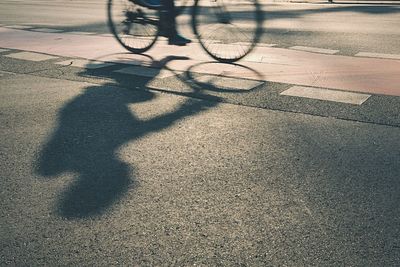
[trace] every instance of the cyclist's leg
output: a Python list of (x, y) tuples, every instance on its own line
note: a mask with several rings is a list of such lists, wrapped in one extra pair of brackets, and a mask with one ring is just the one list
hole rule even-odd
[(174, 0), (161, 0), (161, 4), (163, 7), (163, 9), (161, 13), (162, 27), (162, 35), (166, 37), (168, 37), (168, 43), (174, 45), (187, 45), (185, 44), (192, 42), (188, 39), (187, 39), (179, 34), (178, 35), (176, 24), (176, 12), (174, 2)]

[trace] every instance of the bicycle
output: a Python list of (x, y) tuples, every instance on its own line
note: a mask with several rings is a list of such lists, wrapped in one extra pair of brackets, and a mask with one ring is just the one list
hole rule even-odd
[[(229, 63), (237, 61), (249, 54), (254, 48), (258, 42), (262, 33), (262, 29), (263, 17), (260, 5), (257, 0), (195, 0), (190, 13), (191, 17), (191, 27), (202, 48), (214, 59), (225, 63)], [(162, 17), (163, 8), (159, 0), (108, 0), (108, 23), (112, 33), (121, 45), (129, 51), (135, 53), (143, 53), (151, 48), (163, 32)], [(177, 11), (183, 13), (182, 8)]]

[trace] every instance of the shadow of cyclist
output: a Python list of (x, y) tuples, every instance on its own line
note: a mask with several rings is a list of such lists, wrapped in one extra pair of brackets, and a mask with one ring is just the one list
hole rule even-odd
[[(77, 175), (59, 199), (57, 210), (62, 217), (73, 219), (101, 215), (111, 206), (117, 202), (128, 190), (134, 188), (134, 170), (119, 158), (117, 152), (124, 144), (137, 140), (150, 133), (163, 130), (182, 118), (193, 115), (203, 110), (216, 106), (219, 102), (203, 101), (187, 98), (179, 107), (172, 111), (147, 120), (141, 120), (129, 109), (127, 105), (154, 100), (155, 96), (153, 92), (145, 90), (131, 90), (113, 86), (114, 82), (98, 86), (88, 86), (82, 93), (66, 103), (59, 113), (56, 128), (42, 149), (37, 165), (37, 171), (41, 176), (51, 177), (70, 172)], [(163, 66), (177, 57), (167, 57), (156, 64)], [(149, 77), (140, 83), (144, 85), (154, 77)], [(115, 81), (118, 85), (118, 77)]]

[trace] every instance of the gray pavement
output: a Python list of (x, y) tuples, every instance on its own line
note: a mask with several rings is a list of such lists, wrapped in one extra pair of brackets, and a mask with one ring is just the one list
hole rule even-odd
[[(7, 57), (20, 51), (8, 48), (0, 53), (0, 266), (291, 266), (398, 266), (400, 262), (400, 116), (400, 96), (372, 94), (362, 105), (285, 96), (281, 93), (294, 85), (262, 80), (236, 79), (196, 72), (197, 64), (170, 76), (162, 76), (163, 69), (154, 68), (149, 76), (116, 72), (128, 66), (120, 63), (96, 69), (55, 63), (77, 60), (68, 56), (39, 61)], [(6, 0), (0, 7), (9, 7), (15, 14), (3, 17), (4, 9), (0, 8), (2, 24), (41, 23), (40, 19), (54, 21), (36, 10), (31, 21), (17, 13), (25, 9), (12, 9), (13, 5), (27, 6), (19, 0)], [(70, 1), (64, 8), (82, 6), (81, 12), (71, 16), (71, 21), (79, 21), (79, 15), (96, 2)], [(380, 17), (370, 10), (360, 14), (359, 21)], [(61, 10), (58, 0), (51, 6), (45, 0), (34, 2)], [(387, 18), (388, 31), (396, 29), (389, 12)], [(310, 6), (287, 4), (288, 9), (310, 9)], [(357, 44), (348, 39), (342, 42), (360, 52)], [(387, 52), (400, 53), (390, 43)], [(96, 10), (88, 19), (99, 20)], [(238, 73), (250, 70), (238, 65)], [(379, 36), (376, 32), (369, 32), (370, 39)], [(318, 34), (313, 30), (314, 41), (318, 42)], [(382, 40), (393, 38), (383, 33)], [(250, 84), (256, 86), (249, 90), (243, 89)], [(289, 23), (284, 19), (279, 28)], [(183, 59), (169, 58), (175, 62)]]
[(272, 110), (225, 103), (219, 99), (204, 99), (146, 90), (149, 80), (135, 80), (139, 88), (133, 90), (121, 81), (94, 83), (1, 72), (1, 189), (1, 259), (2, 265), (188, 265), (290, 265), (375, 265), (396, 266), (400, 260), (399, 209), (399, 127)]

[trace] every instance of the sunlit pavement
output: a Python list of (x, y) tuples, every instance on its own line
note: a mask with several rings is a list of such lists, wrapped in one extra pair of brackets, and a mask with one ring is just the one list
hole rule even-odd
[[(133, 55), (123, 50), (112, 37), (88, 31), (67, 31), (48, 27), (8, 23), (0, 27), (0, 266), (239, 266), (398, 266), (400, 262), (400, 179), (399, 59), (396, 51), (387, 47), (377, 51), (355, 49), (344, 52), (332, 47), (292, 43), (286, 47), (262, 43), (255, 51), (236, 65), (221, 64), (210, 60), (196, 43), (186, 47), (167, 46), (162, 39), (146, 55)], [(65, 6), (94, 5), (94, 1), (71, 2)], [(50, 9), (58, 3), (49, 6), (42, 0), (37, 3)], [(19, 3), (24, 7), (24, 1), (7, 0), (6, 3)], [(79, 16), (86, 13), (76, 8)]]

